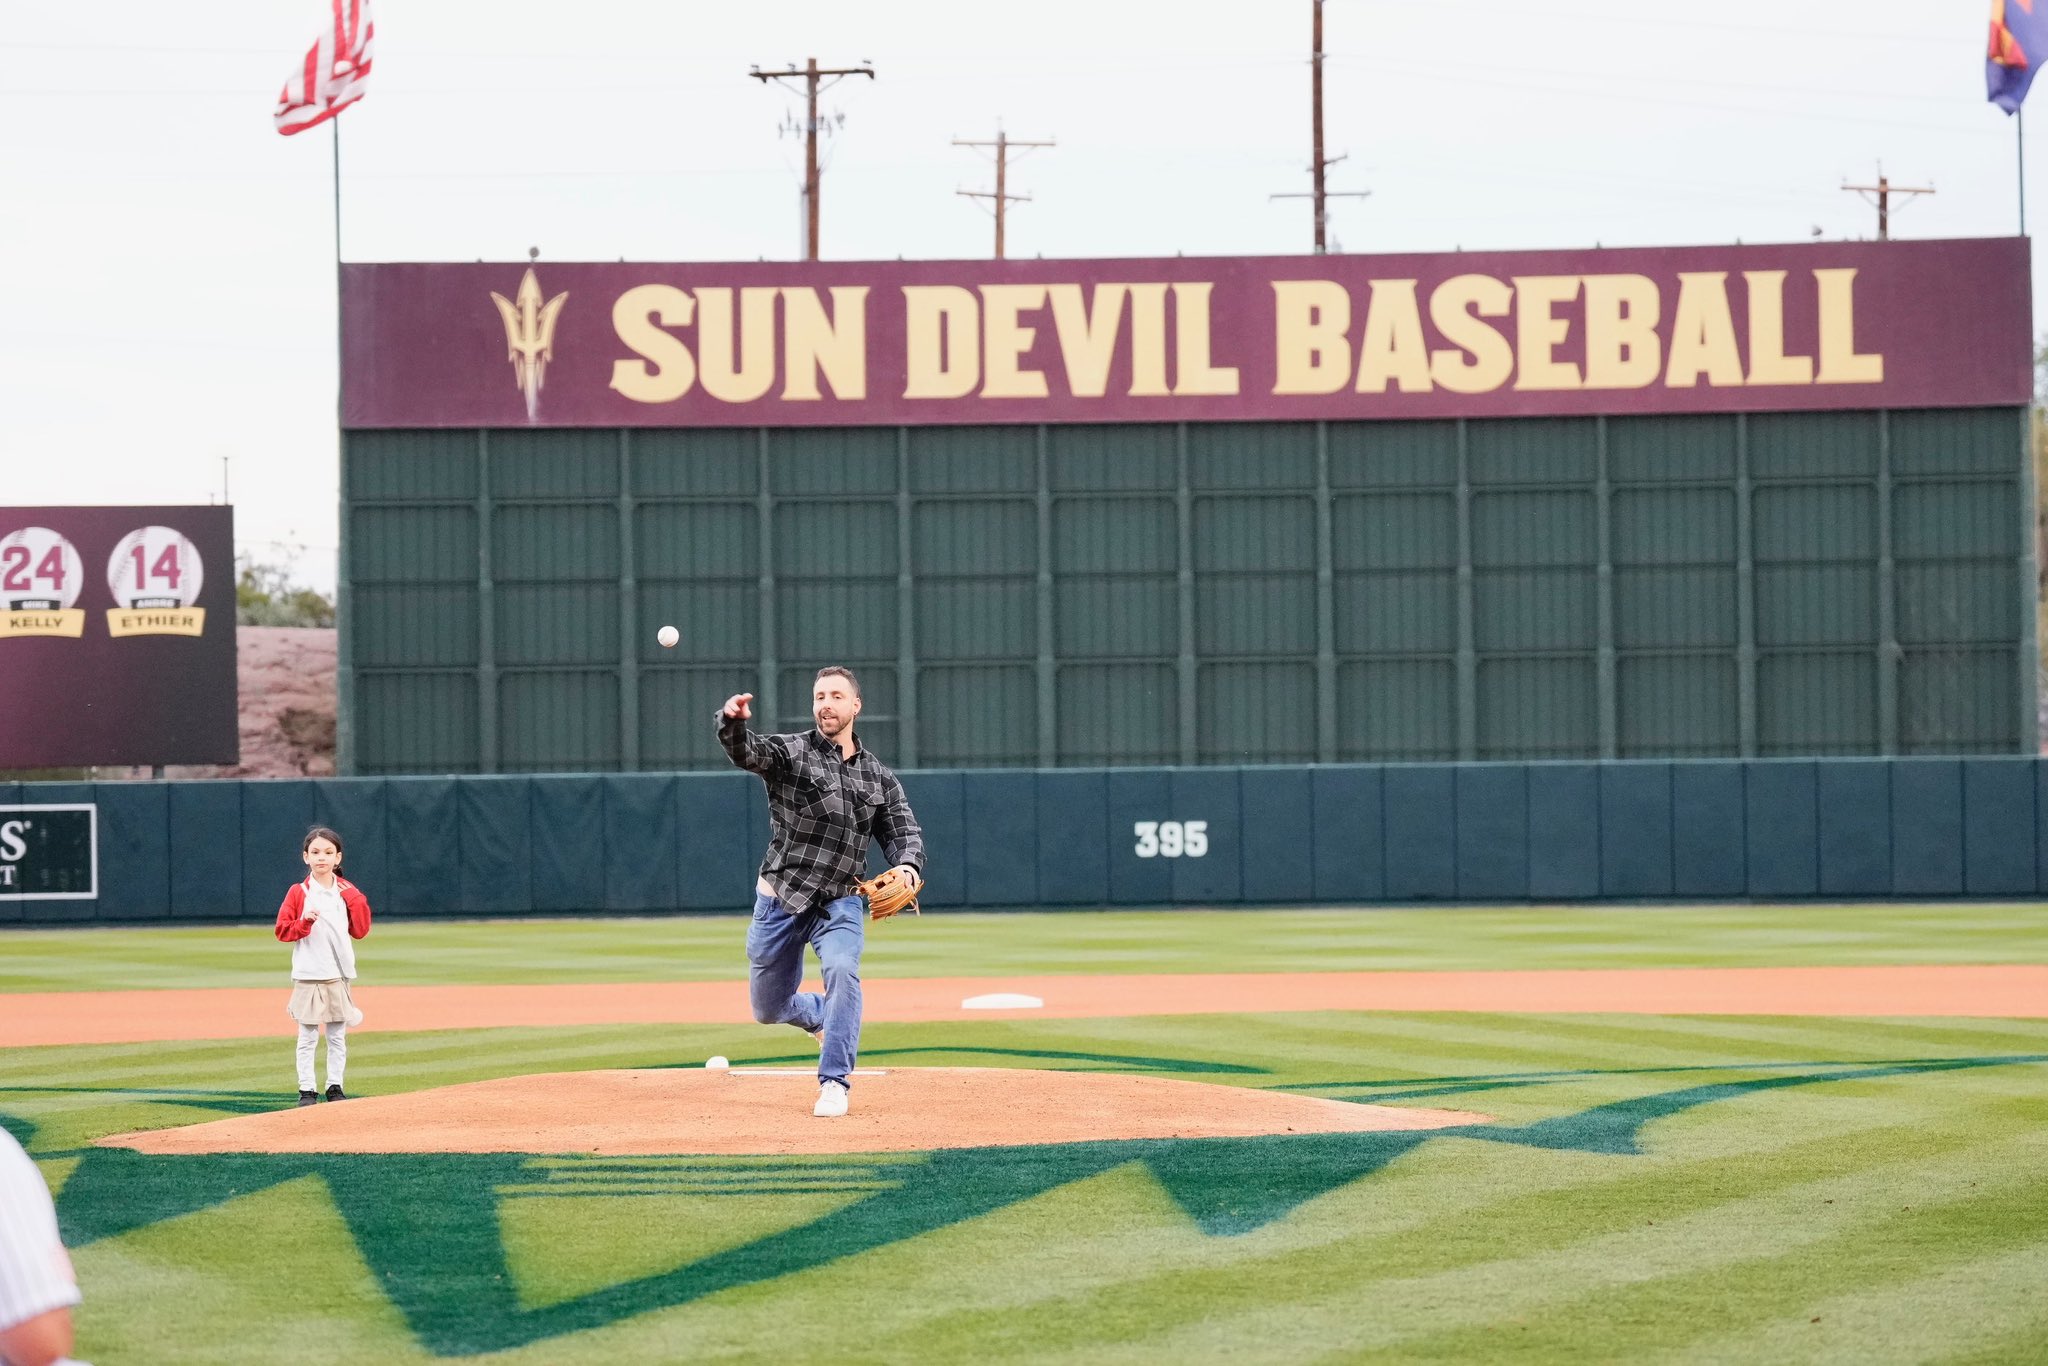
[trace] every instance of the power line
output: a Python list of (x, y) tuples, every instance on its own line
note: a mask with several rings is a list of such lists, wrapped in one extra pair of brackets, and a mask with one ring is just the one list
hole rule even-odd
[(818, 99), (823, 78), (834, 78), (825, 88), (848, 76), (864, 75), (873, 81), (876, 72), (867, 63), (853, 68), (821, 69), (813, 56), (801, 71), (793, 66), (781, 72), (762, 71), (757, 65), (749, 74), (764, 83), (801, 77), (805, 82), (807, 98), (807, 114), (803, 129), (806, 146), (805, 176), (806, 236), (806, 261), (819, 260), (820, 221), (817, 140), (819, 126)]
[(994, 259), (1004, 259), (1006, 250), (1005, 230), (1007, 205), (1012, 202), (1029, 202), (1031, 196), (1009, 194), (1006, 188), (1006, 174), (1010, 148), (1026, 149), (1020, 155), (1028, 154), (1030, 150), (1056, 146), (1055, 140), (1021, 140), (1009, 138), (999, 124), (994, 140), (965, 140), (956, 138), (951, 141), (956, 146), (994, 149), (995, 187), (994, 192), (960, 189), (955, 194), (974, 199), (992, 199), (995, 226)]

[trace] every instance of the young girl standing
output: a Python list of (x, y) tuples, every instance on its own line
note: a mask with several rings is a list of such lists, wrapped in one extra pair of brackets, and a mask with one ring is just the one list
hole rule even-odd
[(322, 1024), (327, 1028), (327, 1101), (346, 1100), (343, 1088), (347, 1029), (364, 1018), (350, 998), (349, 983), (357, 974), (352, 940), (366, 937), (371, 927), (371, 907), (358, 888), (338, 875), (342, 859), (342, 841), (337, 831), (318, 825), (308, 831), (302, 843), (302, 856), (310, 875), (286, 894), (276, 922), (276, 938), (293, 945), (293, 990), (286, 1010), (300, 1026), (297, 1048), (298, 1106), (314, 1105), (320, 1099), (315, 1089), (315, 1052)]

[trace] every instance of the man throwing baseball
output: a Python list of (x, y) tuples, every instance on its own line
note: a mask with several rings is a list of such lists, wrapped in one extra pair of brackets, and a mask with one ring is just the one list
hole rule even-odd
[[(922, 883), (923, 837), (897, 776), (860, 745), (853, 728), (862, 706), (858, 681), (847, 667), (828, 666), (814, 678), (813, 729), (801, 734), (756, 735), (748, 730), (753, 694), (735, 694), (719, 710), (718, 738), (734, 764), (759, 775), (766, 785), (773, 834), (757, 880), (755, 905), (747, 942), (752, 1010), (760, 1023), (788, 1023), (821, 1039), (820, 1094), (812, 1112), (821, 1118), (845, 1115), (858, 1048), (862, 1003), (859, 971), (868, 903), (856, 890), (870, 839), (880, 842), (889, 861), (913, 886)], [(798, 992), (806, 943), (817, 953), (826, 989), (823, 995)]]

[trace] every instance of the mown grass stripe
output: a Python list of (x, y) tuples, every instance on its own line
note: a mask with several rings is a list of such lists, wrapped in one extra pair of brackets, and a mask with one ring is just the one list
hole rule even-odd
[[(2026, 1186), (2009, 1169), (2013, 1159), (2038, 1161), (2046, 1151), (2038, 1138), (2026, 1136), (2012, 1143), (1980, 1145), (1934, 1171), (1881, 1168), (1865, 1172), (1866, 1182), (1800, 1231), (1776, 1223), (1740, 1224), (1730, 1231), (1745, 1245), (1733, 1258), (1711, 1257), (1663, 1267), (1655, 1277), (1597, 1285), (1588, 1294), (1557, 1305), (1522, 1339), (1528, 1350), (1559, 1355), (1570, 1348), (1574, 1325), (1601, 1324), (1600, 1351), (1614, 1359), (1639, 1360), (1658, 1348), (1689, 1340), (1710, 1360), (1705, 1341), (1762, 1318), (1797, 1312), (1811, 1317), (1827, 1299), (1860, 1297), (1911, 1281), (1928, 1269), (1958, 1259), (1959, 1237), (1969, 1238), (1964, 1250), (2027, 1248), (2048, 1257), (2048, 1204), (2011, 1199)], [(1468, 1330), (1435, 1333), (1424, 1341), (1428, 1350), (1450, 1356), (1481, 1350), (1485, 1334)], [(1911, 1360), (1916, 1354), (1900, 1343), (1890, 1358)], [(1771, 1360), (1769, 1353), (1722, 1360)]]
[[(1886, 1227), (1895, 1205), (1890, 1186), (1905, 1183), (1924, 1193), (1939, 1181), (1950, 1202), (1976, 1199), (1969, 1178), (2009, 1196), (2025, 1189), (2025, 1180), (2000, 1162), (2030, 1153), (2035, 1140), (2029, 1135), (1994, 1143), (1958, 1142), (1939, 1157), (1870, 1162), (1816, 1179), (1754, 1182), (1724, 1196), (1714, 1177), (1690, 1165), (1618, 1183), (1520, 1194), (1409, 1229), (1399, 1238), (1350, 1239), (1270, 1257), (1247, 1256), (1200, 1272), (1142, 1277), (1104, 1288), (1033, 1327), (1053, 1348), (1092, 1354), (1103, 1345), (1088, 1337), (1111, 1311), (1109, 1300), (1198, 1303), (1203, 1312), (1180, 1329), (1124, 1342), (1129, 1351), (1102, 1360), (1218, 1359), (1227, 1355), (1313, 1354), (1318, 1345), (1443, 1360), (1493, 1360), (1502, 1341), (1484, 1325), (1528, 1325), (1514, 1347), (1538, 1360), (1627, 1360), (1602, 1340), (1613, 1328), (1582, 1307), (1591, 1291), (1706, 1273), (1800, 1250), (1855, 1245)], [(1836, 1202), (1832, 1224), (1809, 1214), (1830, 1197)], [(1557, 1332), (1560, 1351), (1529, 1339), (1538, 1330)], [(1286, 1285), (1284, 1299), (1257, 1292)], [(1711, 1318), (1711, 1302), (1690, 1306)]]
[(1848, 1293), (1838, 1293), (1762, 1324), (1705, 1338), (1686, 1347), (1646, 1358), (1676, 1366), (1705, 1366), (1709, 1363), (1836, 1359), (1846, 1361), (1935, 1360), (2003, 1346), (2006, 1350), (1992, 1359), (2016, 1363), (2048, 1354), (2048, 1235), (2036, 1227), (2030, 1242), (2009, 1251), (1967, 1257), (1908, 1278), (1885, 1280)]
[[(872, 936), (865, 969), (870, 977), (1037, 973), (1280, 971), (2041, 962), (2044, 954), (2038, 906), (2008, 905), (1569, 907), (1264, 910), (1024, 914), (946, 913), (926, 917), (903, 932)], [(365, 984), (730, 980), (743, 975), (744, 916), (381, 922), (360, 950)], [(290, 959), (262, 922), (233, 926), (154, 925), (3, 931), (9, 949), (0, 958), (0, 991), (147, 989), (161, 987), (282, 986)]]

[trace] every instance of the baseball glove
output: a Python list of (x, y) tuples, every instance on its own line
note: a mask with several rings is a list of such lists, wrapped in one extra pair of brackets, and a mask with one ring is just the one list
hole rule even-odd
[(855, 891), (867, 901), (870, 920), (880, 920), (894, 916), (907, 909), (915, 914), (920, 914), (917, 899), (921, 885), (900, 868), (892, 868), (874, 877), (857, 883)]

